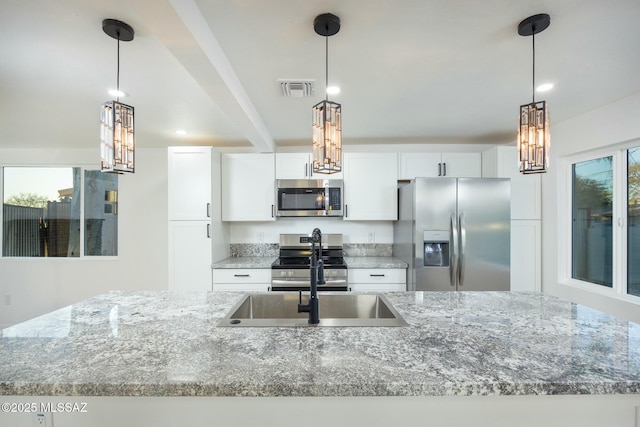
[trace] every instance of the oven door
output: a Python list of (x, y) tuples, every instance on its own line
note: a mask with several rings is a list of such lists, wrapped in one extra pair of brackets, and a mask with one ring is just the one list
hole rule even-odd
[(276, 216), (283, 217), (306, 217), (329, 216), (342, 216), (342, 182), (335, 180), (277, 180), (276, 208)]

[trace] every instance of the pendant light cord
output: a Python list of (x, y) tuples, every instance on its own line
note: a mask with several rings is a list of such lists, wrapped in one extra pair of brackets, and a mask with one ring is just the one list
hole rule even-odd
[(119, 87), (119, 82), (120, 62), (120, 34), (118, 31), (117, 36), (118, 34), (117, 43), (117, 87), (116, 89), (118, 93), (116, 99), (117, 102), (119, 102), (119, 92), (120, 94)]
[(532, 31), (532, 51), (533, 55), (532, 68), (532, 103), (535, 103), (535, 26), (534, 24)]
[[(325, 35), (325, 101), (328, 101), (328, 41), (329, 37)], [(327, 33), (328, 31), (328, 24), (327, 26)]]

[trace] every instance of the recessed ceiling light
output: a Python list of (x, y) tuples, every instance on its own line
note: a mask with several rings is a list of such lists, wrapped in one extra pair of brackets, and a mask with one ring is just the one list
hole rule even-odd
[(127, 93), (120, 91), (116, 89), (109, 89), (108, 92), (111, 96), (116, 97), (126, 97), (127, 95)]
[(330, 95), (334, 95), (340, 93), (340, 88), (336, 86), (328, 86), (326, 89), (326, 93)]
[(538, 86), (536, 89), (537, 92), (545, 92), (551, 90), (554, 86), (554, 84), (552, 83), (546, 83)]
[(187, 134), (188, 133), (184, 130), (176, 130), (175, 133), (176, 135), (183, 136)]

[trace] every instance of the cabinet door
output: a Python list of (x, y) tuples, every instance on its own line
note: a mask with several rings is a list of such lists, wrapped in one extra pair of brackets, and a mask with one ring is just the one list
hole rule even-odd
[(275, 156), (275, 173), (276, 179), (307, 179), (311, 177), (310, 169), (311, 171), (310, 156), (308, 153), (277, 153)]
[(403, 180), (409, 180), (418, 177), (436, 177), (441, 175), (441, 166), (442, 161), (441, 157), (441, 153), (399, 153), (399, 170), (398, 179)]
[(541, 224), (540, 220), (512, 220), (511, 225), (510, 284), (511, 291), (541, 291)]
[(212, 271), (211, 267), (212, 259), (211, 223), (207, 221), (169, 221), (169, 289), (177, 291), (189, 291), (196, 290), (209, 292), (212, 288)]
[(275, 221), (275, 169), (274, 154), (267, 154), (223, 154), (222, 159), (222, 221)]
[(211, 195), (212, 191), (211, 176), (211, 147), (168, 147), (168, 200), (169, 220), (207, 220), (211, 214)]
[(345, 153), (344, 158), (344, 180), (345, 220), (397, 220), (397, 153)]
[(482, 157), (481, 153), (442, 153), (442, 176), (451, 177), (461, 177), (478, 178), (482, 176)]

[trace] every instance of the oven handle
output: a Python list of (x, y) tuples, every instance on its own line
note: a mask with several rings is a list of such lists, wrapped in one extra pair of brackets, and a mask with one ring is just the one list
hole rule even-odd
[[(274, 286), (309, 286), (311, 281), (307, 280), (288, 280), (272, 279), (271, 283), (273, 287)], [(319, 285), (319, 287), (329, 286), (342, 285), (347, 286), (347, 279), (326, 279), (326, 285)]]

